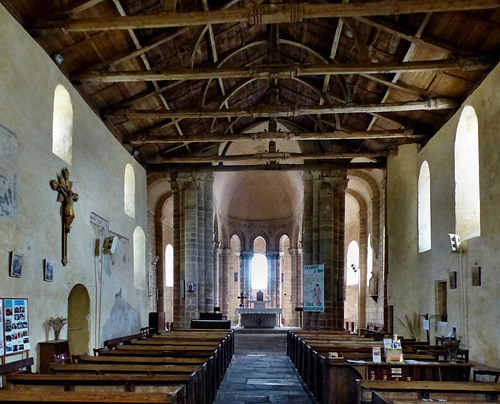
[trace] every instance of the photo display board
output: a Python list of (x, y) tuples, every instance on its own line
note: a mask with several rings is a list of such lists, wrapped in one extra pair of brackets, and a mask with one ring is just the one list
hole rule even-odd
[(320, 264), (318, 265), (308, 265), (304, 266), (303, 277), (303, 288), (304, 310), (306, 312), (325, 312), (324, 301), (324, 264)]
[(4, 355), (8, 355), (22, 352), (30, 350), (30, 342), (28, 322), (28, 299), (3, 299), (3, 316), (5, 335), (4, 343), (5, 349)]
[(5, 350), (4, 333), (4, 329), (3, 312), (4, 314), (3, 307), (3, 299), (0, 299), (0, 356), (4, 356), (5, 354)]

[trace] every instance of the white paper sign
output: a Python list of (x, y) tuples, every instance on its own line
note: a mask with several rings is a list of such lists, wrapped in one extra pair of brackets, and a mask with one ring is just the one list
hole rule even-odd
[(305, 312), (325, 312), (324, 301), (324, 264), (320, 264), (318, 265), (312, 265), (304, 266), (303, 284), (304, 286), (303, 290), (304, 308)]

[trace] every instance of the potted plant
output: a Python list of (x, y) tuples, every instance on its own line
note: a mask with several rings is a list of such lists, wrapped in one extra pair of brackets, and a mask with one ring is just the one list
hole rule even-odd
[(59, 336), (62, 329), (67, 323), (68, 319), (63, 317), (59, 317), (53, 318), (55, 317), (50, 317), (47, 321), (46, 323), (54, 330), (54, 339), (57, 340), (59, 339)]

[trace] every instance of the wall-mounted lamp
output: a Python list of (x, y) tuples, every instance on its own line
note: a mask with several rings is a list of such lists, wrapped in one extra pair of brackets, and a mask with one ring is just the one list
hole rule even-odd
[(114, 254), (115, 251), (118, 243), (118, 237), (114, 236), (110, 236), (112, 237), (107, 237), (104, 239), (103, 246), (103, 253), (106, 254)]
[(461, 250), (461, 243), (460, 236), (456, 234), (448, 233), (449, 235), (451, 250), (451, 252), (460, 252)]

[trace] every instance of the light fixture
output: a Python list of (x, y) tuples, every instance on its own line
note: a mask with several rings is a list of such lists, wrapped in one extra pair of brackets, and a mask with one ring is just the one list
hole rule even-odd
[(61, 54), (57, 54), (54, 56), (54, 60), (59, 64), (61, 64), (64, 60), (64, 59)]
[(460, 252), (461, 250), (461, 243), (460, 236), (456, 234), (448, 233), (449, 235), (451, 250), (451, 252)]

